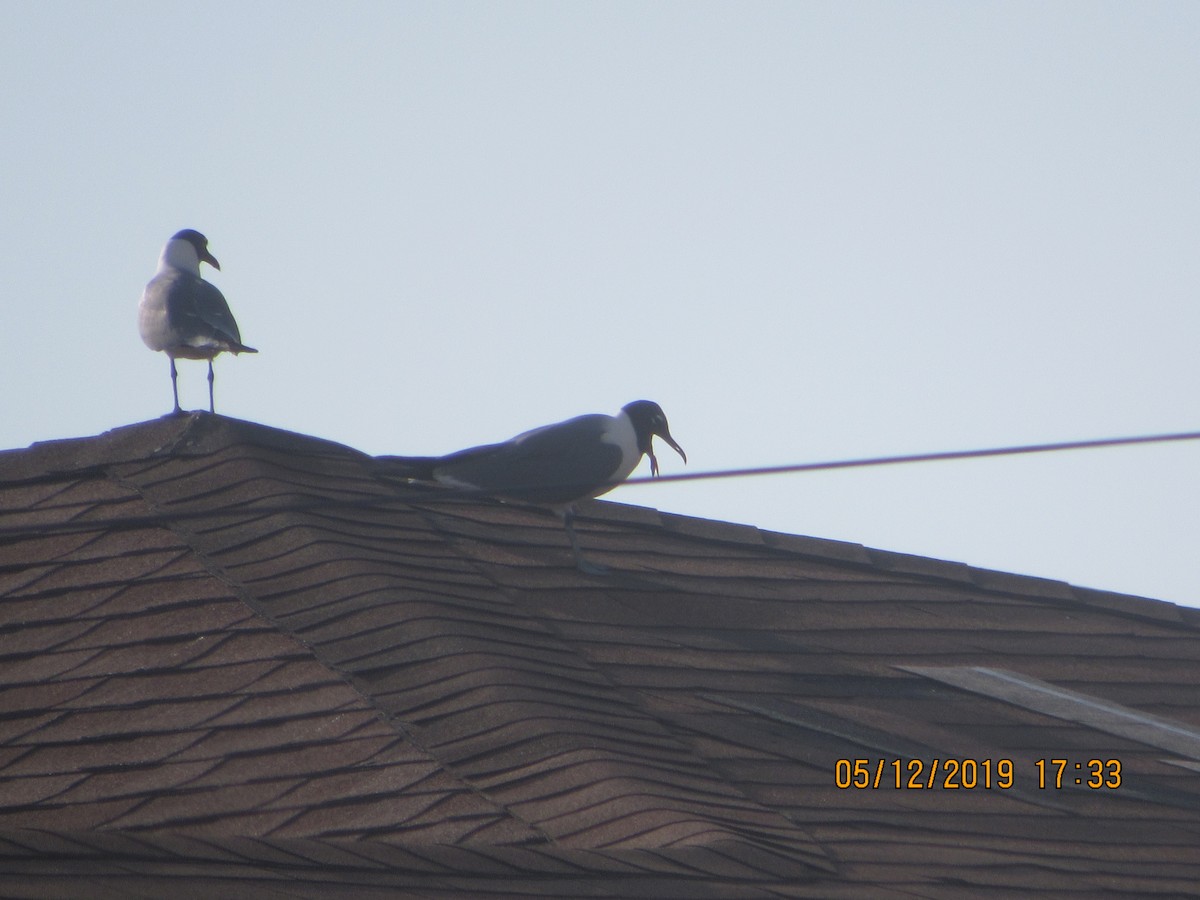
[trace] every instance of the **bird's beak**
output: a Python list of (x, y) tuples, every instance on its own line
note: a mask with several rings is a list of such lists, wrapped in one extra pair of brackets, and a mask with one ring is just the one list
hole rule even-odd
[(210, 253), (206, 249), (200, 257), (201, 261), (209, 263), (214, 269), (220, 270), (220, 265), (217, 259)]
[[(682, 458), (686, 465), (687, 459), (686, 454), (683, 450), (671, 436), (665, 427), (663, 430), (654, 432), (654, 435), (659, 436), (671, 446)], [(656, 456), (653, 451), (652, 440), (652, 436), (650, 442), (650, 447), (645, 451), (650, 460), (652, 476), (657, 476), (659, 472), (659, 468)]]
[(687, 462), (687, 457), (685, 452), (671, 436), (666, 428), (661, 432), (656, 433), (660, 437), (680, 455), (686, 465)]

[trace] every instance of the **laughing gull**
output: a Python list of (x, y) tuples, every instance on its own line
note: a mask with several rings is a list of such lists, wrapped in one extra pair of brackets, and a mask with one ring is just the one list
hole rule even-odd
[(605, 494), (627, 478), (646, 454), (650, 460), (652, 476), (658, 474), (658, 462), (652, 447), (653, 436), (659, 436), (687, 462), (686, 454), (671, 436), (665, 414), (657, 403), (641, 399), (625, 405), (617, 415), (590, 414), (527, 431), (505, 442), (467, 449), (436, 458), (389, 458), (404, 465), (409, 476), (434, 481), (454, 487), (550, 506), (562, 517), (578, 568), (590, 574), (602, 574), (606, 569), (583, 558), (573, 526), (576, 501)]
[(222, 352), (255, 353), (259, 351), (241, 343), (239, 329), (221, 292), (200, 277), (199, 264), (205, 262), (220, 270), (219, 262), (208, 250), (206, 237), (197, 231), (185, 228), (169, 238), (161, 253), (157, 272), (145, 288), (139, 307), (139, 329), (144, 343), (152, 350), (165, 352), (169, 356), (174, 402), (173, 415), (182, 414), (178, 398), (176, 358), (207, 360), (210, 403), (210, 412), (215, 412), (213, 396), (213, 358)]

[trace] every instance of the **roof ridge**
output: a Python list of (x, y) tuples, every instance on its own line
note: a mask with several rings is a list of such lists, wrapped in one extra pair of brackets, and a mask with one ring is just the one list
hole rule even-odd
[[(602, 710), (574, 709), (575, 734), (593, 717), (596, 733), (580, 739), (559, 733), (569, 749), (546, 771), (583, 766), (603, 768), (608, 774), (595, 783), (630, 785), (597, 806), (635, 806), (619, 813), (647, 829), (637, 839), (661, 850), (654, 833), (670, 830), (672, 843), (713, 843), (717, 834), (766, 848), (803, 848), (801, 856), (816, 853), (815, 844), (795, 825), (742, 791), (730, 789), (708, 763), (660, 721), (621, 693), (624, 703), (617, 709), (618, 687), (597, 668), (578, 659), (568, 642), (544, 627), (507, 592), (511, 609), (482, 611), (486, 618), (503, 613), (542, 657), (574, 658), (575, 666), (561, 669), (558, 678), (537, 678), (510, 668), (517, 680), (492, 705), (498, 709), (508, 705), (514, 717), (528, 706), (531, 718), (524, 719), (535, 733), (549, 728), (561, 701), (552, 696), (560, 679), (597, 683), (588, 689)], [(317, 627), (326, 629), (335, 616), (336, 591), (323, 599), (324, 614), (311, 623), (290, 614), (237, 572), (239, 557), (253, 562), (241, 566), (248, 577), (261, 553), (261, 537), (248, 543), (235, 536), (238, 517), (224, 506), (220, 482), (234, 476), (242, 483), (272, 480), (279, 463), (240, 453), (235, 471), (223, 475), (214, 465), (200, 470), (218, 477), (218, 485), (199, 495), (161, 470), (175, 466), (172, 454), (153, 466), (115, 465), (108, 467), (107, 477), (163, 516), (164, 526), (190, 550), (194, 559), (254, 614), (304, 650), (351, 689), (386, 724), (455, 782), (487, 804), (552, 843), (571, 839), (574, 834), (555, 834), (503, 800), (503, 766), (480, 771), (476, 760), (449, 746), (455, 741), (437, 728), (421, 705), (398, 706), (388, 700), (386, 673), (378, 673), (371, 659), (381, 651), (391, 661), (405, 644), (397, 627), (420, 623), (420, 611), (404, 617), (386, 606), (379, 627), (358, 627), (360, 637), (322, 643)], [(328, 541), (317, 511), (269, 512), (282, 522), (268, 533), (311, 531), (309, 567), (337, 561), (340, 568), (359, 566), (323, 549)], [(597, 737), (615, 720), (625, 723), (617, 731), (633, 739), (653, 744), (657, 756), (672, 757), (683, 777), (647, 772), (640, 759)], [(728, 829), (687, 794), (698, 790), (711, 794), (731, 809), (740, 808), (759, 824), (755, 829)], [(433, 631), (433, 640), (469, 640), (472, 615)], [(202, 516), (183, 521), (170, 513), (190, 507), (211, 508), (208, 521)], [(504, 644), (494, 644), (480, 653), (494, 653), (498, 667), (507, 667)], [(470, 558), (457, 553), (481, 581), (496, 585)], [(371, 478), (358, 455), (351, 455), (349, 469)], [(371, 606), (355, 602), (354, 617), (371, 616)], [(372, 481), (381, 490), (393, 495), (402, 488)], [(508, 777), (527, 779), (528, 773), (517, 772)], [(411, 692), (412, 672), (403, 673)], [(416, 596), (405, 605), (420, 606)], [(704, 789), (690, 785), (704, 780)], [(583, 678), (582, 665), (592, 674)], [(533, 639), (539, 629), (545, 639)], [(233, 459), (220, 465), (234, 467)]]
[[(535, 833), (541, 833), (534, 823), (528, 822), (514, 810), (482, 792), (468, 779), (463, 778), (427, 747), (411, 729), (392, 712), (380, 704), (379, 698), (369, 691), (364, 690), (360, 680), (326, 657), (319, 648), (305, 641), (264, 604), (242, 579), (237, 577), (213, 557), (197, 534), (169, 515), (164, 515), (162, 527), (170, 531), (185, 545), (204, 570), (228, 588), (241, 603), (280, 634), (296, 644), (351, 690), (367, 706), (374, 711), (381, 722), (393, 729), (439, 771), (451, 778), (489, 807), (521, 823)], [(160, 503), (135, 480), (116, 471), (116, 466), (108, 466), (106, 476), (120, 487), (136, 493), (151, 510), (164, 512)], [(543, 834), (545, 841), (551, 839)]]
[[(1023, 596), (1106, 609), (1119, 615), (1178, 623), (1190, 628), (1200, 628), (1200, 612), (1167, 601), (1075, 585), (1061, 580), (990, 569), (938, 558), (873, 548), (860, 544), (762, 529), (756, 526), (668, 512), (607, 499), (581, 503), (580, 521), (592, 519), (644, 526), (654, 524), (694, 540), (760, 546), (799, 557), (859, 567), (865, 570), (966, 584), (989, 594)], [(0, 451), (0, 483), (36, 483), (64, 473), (103, 470), (105, 466), (162, 457), (210, 454), (238, 444), (295, 452), (298, 440), (311, 452), (356, 458), (368, 466), (374, 479), (394, 486), (396, 482), (376, 472), (373, 463), (400, 457), (370, 455), (336, 442), (249, 421), (196, 411), (182, 416), (169, 415), (112, 429), (97, 436), (34, 443), (29, 448)], [(422, 500), (445, 499), (428, 493)]]

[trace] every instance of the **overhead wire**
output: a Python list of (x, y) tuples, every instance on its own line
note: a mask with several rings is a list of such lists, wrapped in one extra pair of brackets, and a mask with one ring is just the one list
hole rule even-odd
[[(98, 517), (12, 526), (0, 525), (0, 539), (51, 533), (78, 533), (109, 529), (123, 530), (159, 526), (165, 523), (230, 516), (258, 518), (283, 513), (316, 511), (321, 509), (374, 508), (397, 504), (418, 505), (467, 502), (478, 499), (502, 497), (505, 491), (452, 488), (404, 477), (400, 471), (388, 472), (387, 458), (367, 457), (381, 464), (381, 471), (376, 473), (385, 482), (412, 488), (415, 493), (405, 496), (372, 496), (352, 498), (315, 497), (289, 500), (275, 504), (243, 502), (233, 509), (161, 510), (145, 515), (105, 518)], [(1174, 443), (1200, 440), (1200, 431), (1005, 446), (967, 450), (943, 451), (708, 471), (632, 478), (602, 486), (607, 490), (618, 486), (672, 483), (792, 474), (910, 464), (1063, 452), (1141, 445)], [(29, 516), (52, 511), (54, 507), (0, 511), (0, 523), (6, 515)], [(391, 457), (397, 470), (403, 467), (403, 457)], [(572, 488), (581, 486), (565, 484), (539, 487)]]
[(1082, 440), (1051, 443), (1019, 445), (969, 450), (932, 452), (807, 463), (734, 469), (631, 478), (621, 484), (637, 484), (679, 482), (721, 478), (748, 477), (894, 465), (1035, 454), (1136, 445), (1200, 440), (1200, 432), (1180, 432), (1152, 435)]

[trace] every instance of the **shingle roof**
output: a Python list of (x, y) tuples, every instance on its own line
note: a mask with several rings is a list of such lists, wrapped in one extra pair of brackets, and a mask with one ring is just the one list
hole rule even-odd
[[(605, 578), (576, 571), (558, 518), (538, 508), (461, 498), (390, 478), (387, 463), (329, 442), (220, 417), (195, 414), (0, 454), (0, 893), (7, 897), (455, 897), (997, 897), (1038, 891), (1078, 897), (1191, 895), (1200, 883), (1200, 612), (1162, 602), (612, 503), (588, 504), (577, 526), (590, 556), (616, 570)], [(946, 788), (945, 760), (967, 760), (967, 772), (999, 783), (1010, 759), (1012, 787)], [(1120, 787), (1086, 788), (1090, 760), (1120, 760)], [(1039, 788), (1036, 759), (1067, 758), (1063, 787)], [(879, 787), (838, 788), (838, 777), (880, 782)]]

